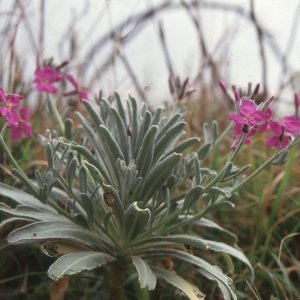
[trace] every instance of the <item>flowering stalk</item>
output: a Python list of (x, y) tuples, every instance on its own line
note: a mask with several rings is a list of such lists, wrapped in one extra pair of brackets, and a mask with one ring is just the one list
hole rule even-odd
[(238, 154), (241, 149), (243, 146), (244, 145), (247, 133), (243, 133), (239, 138), (239, 139), (236, 146), (233, 149), (227, 159), (227, 163), (229, 162), (233, 162), (233, 161)]
[(25, 184), (29, 191), (35, 195), (35, 196), (38, 195), (38, 194), (35, 187), (34, 187), (29, 179), (22, 169), (13, 156), (7, 146), (2, 136), (3, 130), (5, 127), (1, 130), (0, 139), (0, 148), (2, 148), (2, 149), (7, 156), (10, 161), (19, 174), (24, 180), (22, 180), (22, 183)]
[(285, 160), (288, 150), (288, 148), (290, 148), (298, 143), (298, 140), (296, 143), (296, 141), (288, 147), (281, 150), (279, 150), (275, 153), (268, 159), (263, 163), (254, 171), (244, 179), (237, 184), (232, 187), (231, 192), (235, 192), (236, 191), (250, 181), (259, 174), (265, 169), (272, 164), (274, 164), (274, 161), (278, 159), (279, 158), (278, 164), (279, 163), (284, 163), (284, 158)]
[(57, 108), (56, 102), (55, 99), (51, 99), (49, 95), (47, 95), (47, 101), (50, 111), (51, 115), (53, 118), (55, 122), (57, 122), (61, 132), (62, 133), (64, 134), (65, 130), (65, 126), (61, 116)]

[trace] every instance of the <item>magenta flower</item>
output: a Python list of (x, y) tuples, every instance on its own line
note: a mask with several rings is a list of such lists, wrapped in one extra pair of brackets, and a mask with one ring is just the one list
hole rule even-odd
[(273, 132), (272, 136), (267, 137), (266, 140), (266, 145), (269, 147), (283, 148), (287, 146), (292, 140), (300, 134), (300, 120), (298, 119), (297, 119), (294, 115), (285, 117), (279, 122), (270, 120), (269, 124), (270, 130)]
[(250, 140), (256, 133), (256, 128), (254, 127), (249, 128), (247, 125), (246, 128), (244, 128), (245, 126), (241, 124), (237, 123), (234, 123), (233, 130), (233, 135), (234, 141), (232, 145), (231, 146), (232, 149), (236, 149), (237, 146), (239, 141), (242, 134), (245, 134), (244, 144), (250, 144)]
[(235, 124), (246, 125), (250, 127), (255, 126), (261, 126), (265, 123), (267, 118), (265, 114), (262, 111), (258, 110), (253, 100), (248, 99), (244, 99), (240, 107), (240, 111), (238, 115), (234, 113), (229, 114), (229, 119), (233, 121)]
[(265, 117), (265, 121), (262, 125), (258, 127), (259, 131), (260, 132), (264, 132), (270, 130), (269, 122), (272, 121), (272, 116), (273, 112), (271, 108), (269, 106), (263, 113)]
[(40, 67), (35, 70), (35, 77), (34, 81), (36, 90), (40, 92), (44, 92), (53, 94), (57, 93), (58, 90), (54, 84), (64, 79), (63, 74), (53, 67), (49, 66), (44, 66), (46, 67)]
[(20, 95), (14, 94), (5, 94), (4, 90), (0, 87), (0, 116), (3, 116), (6, 120), (7, 123), (11, 125), (16, 125), (18, 122), (18, 116), (16, 110), (16, 108), (19, 104), (22, 98)]
[(271, 147), (282, 148), (286, 147), (290, 142), (291, 140), (291, 136), (287, 136), (284, 131), (284, 128), (279, 122), (275, 121), (270, 121), (269, 124), (271, 132), (272, 130), (273, 135), (266, 138), (266, 145), (271, 148)]
[[(253, 137), (260, 127), (263, 132), (263, 126), (265, 126), (271, 112), (272, 111), (264, 112), (260, 111), (257, 107), (254, 101), (246, 98), (241, 99), (242, 102), (239, 108), (239, 113), (233, 113), (229, 114), (229, 119), (234, 122), (233, 132), (233, 136), (235, 139), (231, 147), (235, 149), (240, 138), (242, 134), (246, 134), (244, 141), (245, 145), (250, 143), (250, 138)], [(239, 102), (239, 95), (236, 96), (236, 101)]]
[(77, 81), (72, 74), (67, 74), (66, 77), (67, 81), (68, 80), (75, 90), (64, 94), (65, 96), (75, 94), (73, 93), (78, 94), (78, 95), (80, 99), (88, 99), (88, 95), (87, 91), (83, 90), (79, 85)]
[(284, 127), (285, 131), (293, 135), (294, 137), (300, 134), (300, 119), (297, 119), (295, 115), (292, 115), (284, 117), (281, 121), (282, 126)]
[(30, 117), (30, 111), (28, 108), (24, 107), (22, 107), (19, 113), (17, 125), (13, 126), (13, 125), (10, 126), (11, 132), (11, 139), (13, 140), (17, 140), (21, 138), (22, 134), (23, 134), (29, 138), (32, 138), (32, 128), (28, 121)]

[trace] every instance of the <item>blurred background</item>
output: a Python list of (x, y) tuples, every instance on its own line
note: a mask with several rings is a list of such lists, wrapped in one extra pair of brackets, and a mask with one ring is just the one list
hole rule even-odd
[(101, 89), (107, 94), (116, 91), (127, 96), (129, 93), (154, 105), (170, 100), (168, 84), (169, 75), (183, 79), (188, 78), (192, 88), (199, 89), (207, 85), (214, 85), (217, 89), (217, 82), (222, 79), (230, 86), (246, 87), (249, 82), (261, 84), (262, 92), (280, 97), (280, 102), (286, 111), (291, 109), (293, 91), (299, 90), (300, 46), (299, 19), (300, 5), (298, 0), (281, 1), (277, 0), (252, 1), (248, 0), (177, 0), (88, 0), (84, 1), (74, 0), (29, 1), (24, 0), (0, 1), (1, 57), (0, 81), (2, 85), (7, 85), (9, 80), (7, 72), (12, 55), (18, 58), (19, 68), (29, 76), (33, 73), (37, 60), (53, 57), (56, 64), (64, 60), (70, 60), (69, 67), (79, 76), (84, 86), (95, 92)]

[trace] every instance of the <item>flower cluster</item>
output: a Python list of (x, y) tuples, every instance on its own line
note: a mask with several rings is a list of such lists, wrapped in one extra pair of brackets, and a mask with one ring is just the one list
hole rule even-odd
[(68, 84), (71, 88), (71, 90), (63, 94), (63, 96), (78, 95), (80, 99), (88, 99), (88, 95), (87, 91), (81, 88), (78, 83), (74, 76), (70, 74), (64, 74), (60, 69), (68, 63), (66, 62), (59, 66), (55, 67), (51, 65), (41, 66), (43, 67), (37, 67), (34, 73), (35, 77), (34, 81), (36, 90), (40, 92), (43, 92), (51, 94), (55, 94), (59, 92), (59, 90), (57, 86), (59, 83), (63, 83)]
[(20, 107), (20, 105), (22, 98), (19, 94), (6, 94), (4, 90), (0, 87), (0, 117), (4, 118), (7, 125), (11, 130), (11, 139), (14, 140), (20, 139), (23, 134), (29, 138), (33, 137), (32, 136), (32, 130), (31, 126), (28, 122), (30, 115), (30, 110), (25, 107)]
[[(234, 122), (233, 131), (234, 141), (232, 148), (236, 147), (241, 137), (244, 136), (244, 143), (249, 144), (252, 137), (259, 133), (267, 132), (268, 134), (265, 141), (267, 147), (275, 147), (281, 149), (289, 145), (292, 140), (300, 134), (300, 120), (297, 114), (286, 116), (279, 120), (273, 120), (273, 112), (269, 105), (272, 102), (273, 98), (268, 99), (258, 104), (252, 99), (245, 97), (240, 97), (238, 92), (234, 91), (235, 96), (237, 112), (229, 114), (229, 119)], [(299, 104), (295, 99), (295, 107), (297, 112)], [(297, 94), (294, 98), (298, 100)]]

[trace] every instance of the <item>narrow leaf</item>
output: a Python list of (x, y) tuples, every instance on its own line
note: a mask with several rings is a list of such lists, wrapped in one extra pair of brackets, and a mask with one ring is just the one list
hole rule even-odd
[(184, 199), (184, 201), (182, 209), (184, 211), (188, 210), (200, 197), (204, 188), (200, 186), (196, 186), (188, 192)]
[(130, 125), (132, 133), (131, 134), (131, 141), (132, 157), (136, 157), (137, 155), (138, 150), (139, 150), (137, 146), (137, 140), (139, 133), (139, 129), (138, 124), (139, 126), (138, 117), (137, 104), (135, 99), (130, 96), (129, 99), (128, 104), (128, 108), (130, 119)]
[(205, 144), (198, 150), (197, 154), (198, 156), (199, 161), (200, 160), (203, 160), (207, 155), (208, 154), (212, 144), (210, 142)]
[(142, 209), (138, 207), (137, 202), (133, 202), (128, 208), (125, 212), (125, 224), (126, 232), (128, 239), (132, 239), (145, 230), (145, 228), (149, 222), (151, 217), (151, 214), (149, 209), (148, 208)]
[(149, 255), (156, 256), (169, 256), (196, 266), (198, 271), (203, 275), (209, 279), (217, 281), (219, 287), (223, 294), (225, 300), (238, 300), (234, 292), (230, 286), (232, 283), (232, 279), (223, 273), (221, 269), (217, 266), (212, 265), (203, 259), (194, 255), (184, 252), (178, 250), (168, 249), (169, 250), (163, 249), (152, 249), (148, 251)]
[(181, 153), (187, 149), (188, 148), (194, 145), (200, 141), (200, 139), (199, 138), (191, 137), (193, 138), (189, 138), (181, 142), (173, 149), (164, 156), (166, 156), (170, 155), (172, 153)]
[(0, 195), (11, 199), (20, 204), (33, 207), (38, 208), (52, 212), (56, 212), (53, 208), (48, 205), (42, 203), (41, 201), (22, 190), (15, 188), (4, 183), (0, 183)]
[(141, 146), (145, 136), (147, 133), (150, 127), (154, 126), (157, 127), (157, 125), (152, 124), (151, 126), (152, 115), (150, 111), (146, 110), (144, 115), (140, 122), (139, 131), (139, 135), (137, 139), (137, 146), (136, 144), (137, 149), (140, 149)]
[(80, 191), (83, 193), (87, 193), (88, 186), (87, 179), (87, 173), (86, 175), (87, 171), (86, 170), (82, 165), (79, 170), (79, 183)]
[(31, 243), (35, 242), (60, 239), (93, 247), (102, 247), (100, 237), (96, 236), (90, 232), (77, 225), (64, 222), (43, 221), (39, 221), (22, 227), (13, 231), (9, 234), (7, 239), (9, 243)]
[(119, 94), (115, 93), (115, 97), (117, 104), (118, 113), (119, 113), (125, 125), (126, 123), (127, 125), (126, 114), (124, 108), (124, 107), (120, 98)]
[(151, 124), (149, 125), (155, 125), (157, 126), (161, 120), (162, 110), (163, 109), (160, 108), (156, 109), (152, 117)]
[(66, 118), (65, 122), (64, 123), (65, 127), (64, 125), (65, 132), (64, 130), (64, 135), (68, 140), (72, 140), (72, 136), (73, 136), (72, 132), (73, 120), (69, 118)]
[(183, 122), (181, 122), (174, 125), (170, 128), (165, 133), (155, 144), (155, 152), (154, 157), (155, 155), (155, 160), (158, 160), (163, 153), (172, 145), (176, 142), (179, 137), (183, 132), (183, 128), (187, 125)]
[(94, 269), (114, 260), (116, 259), (108, 254), (99, 252), (89, 251), (82, 251), (78, 252), (72, 252), (62, 256), (55, 261), (50, 267), (48, 271), (48, 276), (54, 280), (57, 280), (62, 277), (66, 275), (73, 275), (81, 272), (84, 270), (90, 270)]
[(52, 163), (54, 162), (53, 157), (53, 150), (51, 145), (49, 141), (47, 141), (45, 147), (47, 159), (48, 165), (50, 169), (53, 169), (54, 164)]
[(144, 243), (151, 242), (149, 243), (162, 242), (166, 242), (164, 243), (187, 245), (201, 249), (208, 249), (208, 245), (206, 242), (206, 240), (194, 235), (184, 234), (171, 234), (173, 235), (163, 236), (159, 236), (150, 238)]
[(159, 133), (157, 137), (159, 139), (164, 136), (167, 131), (176, 124), (178, 120), (182, 118), (182, 114), (178, 113), (176, 113), (169, 119), (167, 121), (163, 126), (164, 127), (160, 128)]
[(151, 269), (159, 276), (175, 287), (179, 289), (188, 296), (190, 300), (203, 300), (205, 299), (205, 295), (194, 285), (193, 285), (181, 277), (165, 269), (159, 267), (151, 266)]
[(154, 151), (154, 141), (156, 136), (157, 128), (156, 126), (151, 126), (149, 130), (147, 132), (143, 139), (141, 147), (138, 153), (138, 155), (136, 161), (137, 167), (139, 171), (140, 176), (144, 176), (147, 172), (152, 163), (153, 159)]
[(172, 171), (177, 164), (180, 160), (181, 158), (181, 154), (176, 154), (174, 153), (160, 162), (150, 171), (148, 175), (145, 179), (143, 183), (142, 187), (140, 191), (140, 196), (139, 198), (146, 202), (153, 194), (156, 191), (165, 183), (170, 175), (171, 175)]
[(209, 219), (206, 218), (202, 218), (198, 220), (193, 222), (194, 225), (197, 225), (212, 228), (223, 232), (227, 234), (233, 238), (235, 242), (236, 240), (237, 242), (237, 236), (235, 234), (228, 230), (222, 227), (213, 221)]
[(83, 101), (83, 103), (85, 106), (85, 107), (89, 113), (93, 121), (93, 123), (98, 125), (103, 124), (103, 122), (90, 101)]
[(245, 256), (243, 252), (238, 249), (231, 246), (227, 244), (220, 242), (209, 240), (205, 240), (206, 244), (207, 242), (208, 249), (218, 252), (223, 252), (235, 257), (246, 264), (250, 270), (252, 274), (253, 279), (254, 277), (254, 272), (251, 264), (247, 257)]
[(33, 220), (50, 221), (59, 221), (63, 220), (67, 222), (68, 222), (68, 219), (63, 216), (58, 214), (54, 211), (53, 213), (48, 210), (42, 210), (39, 208), (33, 207), (31, 206), (19, 205), (15, 208), (12, 208), (4, 203), (0, 203), (0, 211), (2, 211), (18, 217), (25, 217)]
[(214, 120), (211, 125), (211, 128), (212, 138), (214, 142), (218, 137), (219, 135), (219, 125), (217, 121), (215, 120)]
[(124, 161), (124, 157), (119, 145), (106, 127), (102, 125), (100, 125), (99, 129), (101, 136), (102, 139), (101, 139), (103, 146), (106, 150), (107, 154), (111, 154), (113, 157), (114, 161), (120, 158)]
[(117, 129), (118, 143), (125, 160), (127, 164), (128, 164), (130, 160), (129, 147), (129, 140), (127, 132), (126, 124), (126, 120), (123, 120), (120, 115), (119, 112), (112, 108), (112, 112), (114, 116), (116, 124)]
[(139, 277), (140, 288), (144, 288), (146, 287), (150, 290), (154, 290), (156, 285), (156, 277), (149, 266), (144, 260), (139, 257), (135, 256), (132, 256), (132, 261), (135, 266), (138, 273)]
[(68, 165), (67, 174), (67, 180), (70, 187), (72, 186), (72, 184), (74, 177), (76, 173), (77, 167), (77, 159), (75, 158), (73, 158)]

